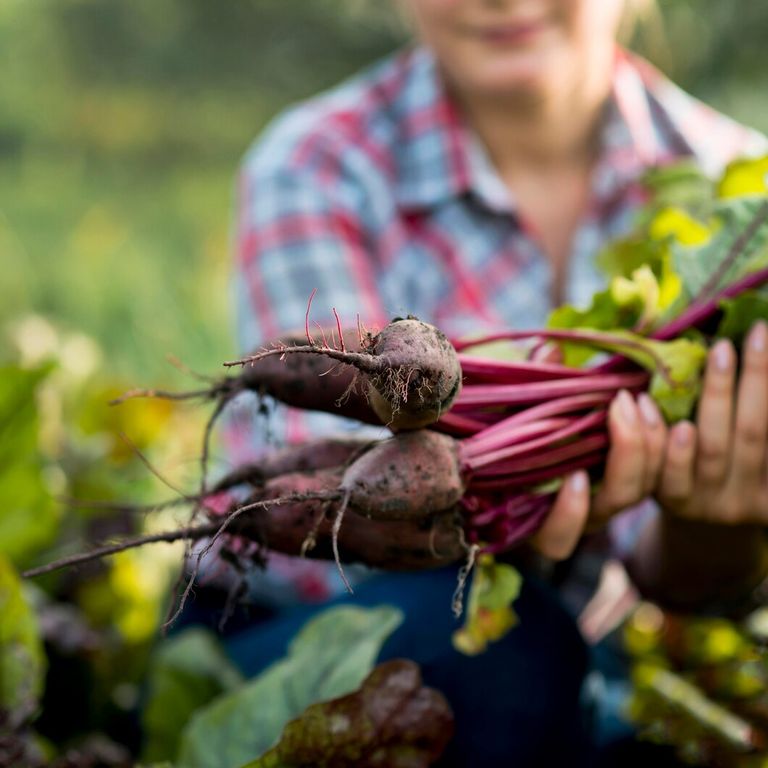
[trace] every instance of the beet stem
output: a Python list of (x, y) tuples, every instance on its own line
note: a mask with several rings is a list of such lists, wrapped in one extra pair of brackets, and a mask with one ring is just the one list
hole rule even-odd
[(760, 226), (768, 219), (768, 201), (764, 201), (748, 225), (734, 241), (726, 256), (722, 259), (717, 269), (710, 277), (700, 291), (693, 303), (697, 304), (706, 300), (709, 294), (716, 293), (718, 284), (734, 261), (744, 252)]
[(467, 468), (472, 471), (507, 458), (542, 447), (554, 445), (557, 441), (566, 439), (592, 427), (597, 426), (605, 422), (608, 414), (603, 410), (589, 413), (575, 420), (566, 427), (554, 431), (548, 435), (521, 443), (467, 458), (462, 457)]

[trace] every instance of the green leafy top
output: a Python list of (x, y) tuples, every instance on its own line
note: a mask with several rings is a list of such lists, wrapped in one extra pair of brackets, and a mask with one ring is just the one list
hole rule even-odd
[(501, 639), (517, 622), (517, 616), (512, 606), (519, 594), (522, 584), (522, 577), (518, 570), (509, 564), (496, 562), (492, 555), (483, 554), (478, 557), (470, 591), (465, 624), (453, 634), (453, 645), (459, 651), (467, 655), (476, 655), (483, 652), (489, 643)]
[(33, 610), (25, 598), (19, 577), (8, 560), (0, 554), (0, 712), (6, 712), (12, 724), (22, 724), (35, 712), (43, 687), (45, 664), (45, 657)]
[[(706, 350), (700, 339), (678, 339), (671, 342), (652, 342), (643, 338), (680, 314), (691, 303), (713, 297), (720, 289), (754, 271), (768, 267), (768, 157), (734, 162), (717, 182), (710, 181), (688, 164), (655, 170), (646, 179), (653, 200), (642, 213), (633, 232), (608, 246), (598, 257), (598, 263), (610, 280), (607, 288), (595, 294), (589, 307), (561, 306), (552, 312), (548, 324), (551, 329), (570, 329), (593, 337), (591, 341), (574, 338), (561, 342), (565, 364), (580, 366), (590, 361), (598, 351), (618, 352), (654, 372), (650, 391), (670, 421), (688, 416), (698, 393), (698, 377)], [(740, 338), (745, 330), (744, 318), (765, 317), (766, 294), (751, 293), (725, 304), (725, 314), (718, 333)], [(599, 334), (607, 331), (613, 339), (596, 340)]]
[(327, 609), (310, 621), (291, 642), (286, 657), (270, 666), (257, 677), (229, 693), (223, 694), (192, 716), (182, 735), (178, 768), (236, 768), (264, 753), (274, 745), (286, 724), (312, 704), (345, 695), (358, 688), (370, 671), (383, 643), (402, 621), (402, 612), (388, 605), (368, 609), (348, 606)]

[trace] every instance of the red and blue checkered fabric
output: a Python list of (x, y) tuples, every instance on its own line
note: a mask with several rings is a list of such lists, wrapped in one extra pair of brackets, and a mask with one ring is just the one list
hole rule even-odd
[[(316, 290), (312, 306), (313, 320), (326, 327), (333, 325), (334, 307), (345, 325), (381, 326), (394, 315), (415, 314), (453, 336), (493, 329), (541, 326), (550, 310), (551, 268), (539, 245), (536, 230), (516, 212), (515, 201), (495, 171), (482, 146), (467, 127), (444, 90), (432, 55), (421, 47), (399, 53), (328, 92), (289, 110), (270, 125), (246, 156), (240, 178), (236, 239), (237, 259), (235, 282), (240, 347), (244, 353), (303, 325), (310, 293)], [(638, 180), (649, 169), (689, 156), (709, 174), (717, 174), (733, 158), (767, 151), (766, 138), (726, 118), (679, 89), (645, 61), (617, 49), (611, 98), (605, 108), (598, 161), (593, 173), (590, 203), (572, 243), (564, 300), (584, 304), (604, 282), (593, 261), (602, 244), (626, 232), (645, 195)], [(279, 441), (299, 441), (314, 433), (354, 428), (333, 416), (306, 417), (286, 411), (271, 420), (272, 435)], [(232, 451), (242, 457), (253, 451), (256, 439), (248, 429), (233, 429)]]

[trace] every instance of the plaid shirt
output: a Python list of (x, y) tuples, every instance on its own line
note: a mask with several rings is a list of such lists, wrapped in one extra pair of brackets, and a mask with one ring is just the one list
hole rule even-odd
[[(333, 324), (332, 307), (346, 324), (383, 325), (393, 315), (415, 314), (453, 336), (490, 329), (543, 326), (550, 309), (551, 269), (533, 226), (517, 213), (516, 202), (495, 171), (482, 145), (464, 124), (442, 86), (433, 57), (423, 47), (403, 51), (331, 91), (291, 109), (272, 124), (247, 154), (240, 178), (236, 281), (240, 342), (244, 353), (303, 325), (308, 299), (314, 288), (313, 319), (325, 327)], [(767, 151), (764, 137), (717, 113), (679, 89), (646, 62), (617, 49), (611, 98), (605, 108), (598, 161), (593, 172), (589, 204), (573, 240), (563, 296), (568, 303), (585, 304), (604, 282), (593, 261), (602, 244), (627, 232), (644, 195), (639, 179), (650, 168), (689, 156), (713, 176), (735, 157)], [(307, 418), (286, 408), (272, 423), (278, 440), (298, 441), (307, 437)], [(332, 416), (312, 416), (313, 433), (342, 430), (344, 421)], [(246, 430), (233, 451), (244, 456), (252, 446)]]

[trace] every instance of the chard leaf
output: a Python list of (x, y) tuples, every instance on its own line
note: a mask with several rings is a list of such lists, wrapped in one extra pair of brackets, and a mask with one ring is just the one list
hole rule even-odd
[(657, 275), (661, 273), (661, 266), (665, 256), (665, 245), (654, 241), (643, 230), (624, 238), (614, 241), (600, 251), (596, 259), (596, 263), (599, 269), (610, 278), (618, 276), (628, 277), (637, 269), (645, 265), (650, 266)]
[(668, 422), (675, 422), (689, 417), (700, 394), (702, 369), (706, 361), (707, 349), (701, 341), (685, 338), (680, 338), (666, 342), (651, 341), (658, 356), (664, 361), (665, 371), (654, 370), (648, 393), (654, 398)]
[[(610, 330), (618, 328), (630, 328), (635, 326), (641, 317), (642, 309), (638, 302), (629, 301), (622, 303), (617, 301), (611, 287), (594, 295), (592, 303), (587, 309), (579, 309), (569, 305), (564, 305), (553, 310), (548, 319), (547, 326), (553, 329), (591, 329)], [(560, 342), (564, 364), (576, 367), (585, 365), (596, 353), (596, 347)]]
[(390, 660), (376, 667), (367, 677), (359, 690), (345, 696), (311, 706), (297, 718), (287, 724), (277, 745), (261, 757), (242, 768), (299, 768), (310, 765), (319, 768), (361, 768), (379, 766), (394, 768), (428, 768), (442, 755), (453, 733), (453, 714), (444, 696), (436, 690), (423, 686), (418, 666), (410, 660)]
[(518, 570), (510, 565), (496, 562), (492, 555), (484, 554), (478, 558), (470, 590), (465, 625), (454, 633), (452, 640), (456, 650), (467, 655), (476, 655), (483, 652), (489, 643), (500, 639), (517, 624), (518, 618), (512, 606), (519, 594), (522, 584), (522, 577)]
[(751, 328), (757, 321), (768, 319), (768, 286), (758, 291), (749, 291), (733, 299), (727, 299), (722, 302), (723, 316), (716, 333), (717, 336), (731, 339), (736, 345), (740, 345)]
[(714, 183), (693, 160), (684, 160), (667, 166), (652, 169), (645, 174), (643, 182), (652, 197), (652, 211), (658, 207), (671, 206), (701, 213), (708, 209), (714, 196)]
[(639, 309), (640, 315), (635, 325), (636, 330), (650, 330), (679, 299), (681, 291), (681, 280), (671, 269), (663, 268), (660, 280), (648, 265), (644, 265), (633, 271), (630, 278), (618, 276), (611, 281), (611, 292), (614, 299), (620, 306), (633, 305)]
[(668, 421), (673, 422), (686, 418), (690, 415), (699, 396), (701, 372), (707, 356), (706, 346), (700, 341), (689, 338), (679, 338), (668, 341), (657, 341), (627, 332), (618, 331), (610, 334), (604, 334), (604, 339), (594, 342), (602, 348), (622, 355), (642, 366), (652, 373), (649, 391)]
[(683, 245), (690, 246), (697, 246), (706, 243), (712, 238), (713, 228), (706, 225), (681, 209), (672, 207), (665, 207), (658, 211), (650, 223), (648, 235), (654, 240), (661, 241), (670, 238)]
[(224, 692), (235, 689), (242, 683), (241, 675), (230, 662), (213, 633), (198, 627), (191, 627), (164, 641), (154, 655), (150, 665), (147, 701), (142, 714), (144, 738), (143, 759), (148, 762), (158, 762), (165, 759), (175, 759), (183, 729), (194, 712)]
[[(667, 259), (667, 266), (661, 265), (661, 277), (657, 276), (648, 265), (642, 265), (626, 277), (619, 275), (613, 278), (608, 289), (594, 294), (592, 303), (588, 308), (581, 310), (569, 305), (561, 306), (553, 311), (548, 320), (548, 327), (554, 329), (569, 329), (589, 331), (599, 330), (613, 332), (620, 330), (639, 332), (648, 331), (670, 312), (680, 302), (681, 286), (680, 280), (670, 267)], [(561, 344), (564, 364), (574, 366), (582, 366), (595, 355), (595, 349), (606, 349), (606, 347), (570, 343), (564, 340)]]
[(287, 656), (271, 665), (257, 677), (232, 692), (221, 695), (194, 714), (183, 731), (177, 768), (235, 768), (262, 754), (274, 745), (286, 724), (314, 703), (344, 695), (358, 688), (371, 669), (383, 643), (402, 621), (402, 612), (388, 605), (369, 609), (350, 606), (338, 606), (324, 611), (307, 623), (289, 645)]
[[(682, 281), (684, 294), (690, 301), (699, 296), (705, 285), (713, 292), (760, 268), (768, 266), (768, 220), (761, 221), (755, 232), (728, 267), (720, 275), (719, 271), (724, 259), (728, 258), (734, 245), (754, 221), (765, 201), (765, 197), (745, 197), (731, 199), (721, 203), (715, 208), (715, 221), (710, 238), (702, 244), (687, 244), (679, 239), (672, 242), (673, 266)], [(719, 275), (715, 285), (709, 285), (714, 275)]]
[(700, 390), (700, 377), (707, 353), (705, 345), (699, 339), (682, 337), (667, 341), (653, 340), (628, 331), (618, 330), (607, 332), (598, 329), (578, 328), (573, 331), (562, 333), (569, 348), (581, 346), (621, 354), (652, 373), (649, 390), (667, 419), (673, 422), (687, 417), (692, 411)]

